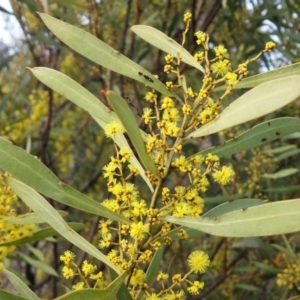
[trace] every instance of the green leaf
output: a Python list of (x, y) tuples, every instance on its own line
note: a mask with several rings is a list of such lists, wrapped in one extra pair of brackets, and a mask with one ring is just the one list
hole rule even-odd
[(248, 237), (276, 235), (296, 232), (300, 230), (300, 224), (299, 220), (300, 216), (300, 199), (295, 199), (291, 200), (288, 200), (264, 204), (258, 206), (250, 207), (244, 211), (242, 210), (237, 210), (215, 218), (189, 217), (179, 218), (168, 216), (161, 219), (197, 230), (218, 236), (229, 237)]
[(239, 241), (233, 242), (233, 243), (230, 248), (261, 248), (261, 249), (265, 248), (265, 245), (262, 239), (258, 237), (247, 237), (249, 238), (245, 238)]
[(277, 156), (277, 160), (280, 161), (288, 158), (292, 156), (298, 155), (300, 153), (300, 149), (298, 148), (294, 149), (293, 149), (283, 153)]
[(158, 91), (164, 95), (174, 97), (178, 97), (166, 88), (166, 86), (148, 71), (129, 59), (116, 50), (94, 36), (83, 30), (43, 13), (39, 13), (39, 15), (47, 27), (62, 41), (68, 46), (85, 57), (102, 66), (115, 72), (134, 79)]
[(297, 186), (290, 186), (278, 187), (274, 187), (266, 189), (262, 190), (266, 192), (279, 193), (289, 193), (293, 192), (298, 191), (300, 190), (300, 185), (295, 185)]
[(251, 149), (266, 142), (269, 142), (288, 135), (292, 133), (300, 130), (300, 121), (298, 118), (284, 117), (267, 121), (255, 126), (251, 129), (244, 132), (240, 135), (235, 138), (228, 141), (223, 145), (218, 146), (207, 149), (194, 155), (200, 154), (205, 156), (210, 153), (223, 157), (232, 155), (248, 149)]
[(9, 271), (6, 269), (2, 270), (12, 285), (18, 292), (20, 295), (27, 299), (34, 300), (42, 300), (31, 290), (30, 290), (28, 286), (17, 276), (13, 273)]
[[(96, 97), (82, 86), (78, 83), (69, 77), (55, 70), (50, 69), (48, 68), (38, 67), (36, 68), (30, 69), (34, 76), (47, 86), (69, 100), (89, 113), (103, 129), (104, 129), (107, 124), (113, 121), (118, 121), (119, 119), (115, 113), (109, 109)], [(153, 191), (153, 187), (144, 173), (144, 170), (139, 162), (133, 154), (130, 163), (138, 169), (142, 177), (145, 181), (149, 187), (151, 191)], [(124, 146), (129, 146), (124, 136), (123, 135), (117, 138), (117, 143), (119, 147)], [(142, 132), (140, 133), (146, 135), (146, 134)]]
[(214, 120), (204, 125), (187, 136), (187, 138), (194, 138), (209, 135), (242, 123), (258, 118), (274, 111), (282, 107), (295, 100), (300, 94), (300, 76), (290, 76), (270, 81), (260, 85), (254, 88), (240, 97), (223, 110), (219, 116)]
[(242, 80), (235, 86), (234, 87), (235, 89), (246, 88), (251, 88), (269, 81), (288, 76), (295, 75), (300, 75), (300, 63), (296, 63), (291, 65), (283, 67), (267, 72), (249, 77), (246, 78)]
[[(21, 225), (30, 224), (34, 224), (45, 223), (45, 220), (35, 213), (29, 213), (27, 214), (19, 215), (11, 217), (3, 218), (2, 217), (1, 222), (14, 224)], [(64, 211), (56, 211), (63, 217), (64, 217), (68, 215), (68, 213)]]
[(300, 171), (296, 168), (286, 168), (288, 169), (281, 170), (275, 173), (271, 174), (263, 174), (262, 176), (263, 178), (272, 179), (277, 179), (287, 177), (295, 174), (299, 172)]
[[(159, 269), (162, 258), (164, 251), (164, 245), (162, 245), (162, 247), (157, 251), (155, 253), (148, 267), (146, 274), (146, 279), (145, 281), (150, 287), (151, 283), (157, 274)], [(145, 292), (141, 290), (138, 296), (138, 299), (141, 300), (145, 298)]]
[(204, 214), (203, 213), (202, 217), (213, 217), (220, 216), (233, 211), (241, 209), (245, 210), (250, 207), (253, 206), (264, 204), (266, 201), (258, 199), (242, 199), (231, 202), (227, 202), (215, 207)]
[(109, 90), (106, 95), (109, 102), (111, 106), (118, 116), (127, 132), (130, 139), (142, 162), (146, 169), (152, 173), (157, 175), (157, 171), (154, 162), (150, 157), (146, 150), (146, 148), (140, 132), (138, 124), (132, 111), (125, 100), (121, 97), (115, 93)]
[(0, 299), (7, 300), (27, 300), (29, 299), (19, 296), (15, 295), (4, 290), (0, 289)]
[(265, 272), (276, 274), (280, 272), (281, 270), (282, 269), (275, 268), (262, 262), (257, 262), (253, 261), (252, 263), (260, 269), (258, 270), (267, 271)]
[(245, 195), (237, 194), (233, 195), (223, 195), (211, 197), (205, 197), (204, 199), (205, 205), (214, 205), (218, 204), (223, 203), (226, 201), (231, 201), (240, 199), (241, 197), (245, 197)]
[(22, 259), (35, 268), (41, 270), (47, 274), (49, 274), (56, 277), (59, 277), (58, 273), (50, 266), (41, 261), (34, 259), (20, 252), (18, 252), (18, 254)]
[(76, 291), (71, 292), (67, 294), (57, 298), (54, 300), (94, 300), (98, 299), (105, 300), (115, 300), (116, 295), (126, 276), (126, 272), (125, 272), (114, 280), (108, 287), (103, 290), (99, 289), (87, 289)]
[[(271, 149), (265, 150), (264, 152), (273, 154), (277, 154), (285, 152), (289, 150), (297, 148), (296, 147), (296, 145), (283, 145), (285, 146), (278, 147)], [(300, 119), (299, 122), (300, 124)]]
[[(25, 244), (47, 239), (47, 238), (55, 236), (59, 234), (58, 232), (51, 227), (47, 227), (35, 232), (32, 236), (30, 236), (12, 241), (3, 243), (0, 244), (0, 248), (2, 246), (11, 246), (16, 245), (14, 246)], [(85, 225), (81, 223), (67, 223), (68, 227), (72, 228), (73, 230), (77, 231), (81, 230), (85, 228)]]
[(12, 144), (8, 141), (0, 137), (0, 167), (39, 192), (57, 201), (80, 210), (105, 217), (109, 219), (115, 220), (129, 225), (131, 222), (122, 216), (115, 213), (105, 207), (94, 200), (67, 185), (62, 182), (44, 165), (37, 159), (22, 149)]
[(11, 178), (7, 178), (7, 182), (18, 196), (35, 212), (45, 219), (47, 223), (51, 226), (65, 238), (73, 244), (87, 253), (98, 259), (113, 269), (117, 272), (119, 272), (116, 266), (109, 261), (107, 257), (75, 231), (70, 228), (64, 220), (57, 212), (49, 203), (49, 202), (40, 195), (36, 191), (15, 179)]
[(35, 67), (30, 70), (36, 78), (50, 88), (86, 111), (91, 114), (96, 116), (100, 118), (107, 123), (118, 120), (117, 115), (105, 106), (99, 99), (86, 89), (78, 83), (69, 77), (58, 71), (49, 68), (41, 67)]
[(146, 273), (146, 282), (149, 286), (151, 283), (158, 271), (161, 263), (164, 251), (164, 246), (162, 246), (155, 254), (153, 257), (149, 266)]
[(135, 25), (131, 27), (132, 31), (147, 42), (151, 44), (157, 48), (167, 53), (173, 55), (177, 59), (180, 52), (180, 57), (182, 61), (198, 69), (203, 73), (205, 73), (204, 69), (194, 58), (190, 53), (179, 44), (175, 41), (166, 35), (162, 32), (150, 26), (142, 25)]

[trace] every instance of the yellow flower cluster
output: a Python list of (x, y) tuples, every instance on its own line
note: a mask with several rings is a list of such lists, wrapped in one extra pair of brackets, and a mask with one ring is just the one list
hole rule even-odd
[(291, 288), (296, 287), (299, 291), (300, 289), (299, 283), (300, 281), (300, 257), (298, 254), (298, 259), (294, 262), (293, 263), (289, 263), (287, 266), (282, 272), (277, 274), (277, 277), (276, 282), (278, 286), (284, 286), (288, 288), (289, 289), (293, 289)]
[[(77, 277), (81, 280), (71, 287), (74, 290), (81, 290), (85, 288), (96, 287), (102, 287), (103, 279), (103, 272), (96, 272), (97, 266), (92, 264), (86, 260), (82, 263), (81, 269), (75, 262), (75, 254), (67, 249), (64, 254), (60, 256), (60, 260), (64, 264), (61, 271), (64, 278), (68, 280)], [(90, 281), (94, 282), (91, 285)]]
[[(17, 204), (17, 196), (12, 190), (9, 185), (6, 184), (4, 180), (4, 176), (0, 174), (0, 229), (1, 233), (0, 238), (0, 243), (5, 243), (10, 242), (30, 236), (36, 231), (37, 227), (33, 224), (19, 225), (9, 222), (11, 218), (18, 216), (14, 208)], [(16, 250), (16, 246), (2, 246), (0, 249), (0, 260), (2, 260), (15, 250)]]

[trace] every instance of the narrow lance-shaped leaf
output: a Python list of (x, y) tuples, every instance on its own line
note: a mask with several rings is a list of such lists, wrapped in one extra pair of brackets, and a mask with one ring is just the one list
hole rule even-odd
[[(238, 84), (234, 86), (234, 89), (251, 88), (252, 88), (263, 83), (276, 79), (288, 76), (295, 75), (300, 75), (300, 63), (296, 63), (291, 65), (278, 68), (274, 70), (248, 77), (241, 80)], [(226, 90), (228, 86), (223, 86), (216, 89), (215, 90), (217, 91), (222, 90)]]
[(11, 300), (28, 300), (28, 298), (26, 298), (19, 296), (15, 295), (4, 290), (0, 289), (0, 299)]
[[(117, 115), (112, 111), (107, 108), (101, 101), (86, 89), (74, 80), (58, 71), (47, 68), (41, 67), (37, 67), (29, 70), (34, 74), (34, 76), (47, 86), (64, 97), (68, 99), (89, 113), (96, 120), (99, 125), (103, 128), (110, 122), (119, 120)], [(131, 160), (131, 164), (135, 166), (139, 170), (142, 177), (145, 181), (151, 190), (153, 190), (152, 186), (147, 177), (145, 176), (144, 171), (141, 165), (134, 155), (133, 155)], [(124, 136), (122, 139), (126, 144), (127, 142)], [(142, 136), (147, 134), (141, 131)]]
[(34, 300), (41, 300), (27, 285), (27, 284), (22, 281), (18, 276), (6, 269), (2, 270), (12, 285), (18, 292), (20, 295), (27, 299)]
[(233, 211), (242, 209), (245, 210), (250, 207), (264, 204), (267, 200), (253, 199), (238, 199), (240, 200), (235, 200), (237, 201), (223, 203), (215, 207), (204, 214), (203, 213), (202, 217), (213, 217), (220, 216)]
[(58, 71), (49, 68), (41, 67), (35, 67), (30, 70), (37, 79), (50, 88), (83, 109), (88, 112), (100, 118), (107, 123), (118, 119), (117, 115), (106, 107), (98, 98), (86, 89), (81, 85), (69, 77)]
[[(14, 246), (26, 244), (47, 239), (51, 237), (56, 236), (59, 234), (56, 230), (51, 227), (47, 227), (39, 230), (33, 233), (33, 235), (19, 239), (12, 241), (1, 243), (0, 242), (0, 247), (5, 246)], [(77, 231), (81, 230), (85, 228), (85, 225), (81, 223), (68, 222), (67, 225), (69, 227), (76, 231)]]
[[(5, 223), (18, 224), (16, 225), (34, 224), (45, 223), (45, 220), (35, 213), (28, 213), (28, 214), (13, 216), (15, 217), (9, 217), (3, 218), (2, 217), (1, 222)], [(59, 214), (63, 217), (67, 216), (68, 214), (67, 212), (63, 211), (58, 211)]]
[(38, 270), (40, 270), (46, 273), (47, 274), (57, 277), (59, 277), (58, 273), (50, 266), (42, 261), (35, 259), (31, 258), (31, 257), (20, 252), (18, 252), (18, 254), (22, 260), (23, 260)]
[(0, 137), (0, 167), (39, 192), (55, 200), (80, 210), (105, 217), (114, 220), (130, 224), (131, 222), (122, 216), (113, 212), (96, 201), (86, 196), (78, 191), (63, 183), (44, 165), (39, 160), (20, 148), (11, 144), (10, 142)]
[(154, 163), (147, 152), (145, 145), (139, 130), (138, 124), (134, 115), (132, 111), (125, 100), (114, 92), (111, 91), (106, 94), (109, 102), (112, 107), (118, 116), (127, 132), (129, 137), (143, 164), (147, 170), (154, 174), (157, 174), (156, 168)]
[(277, 179), (287, 177), (295, 174), (299, 172), (300, 171), (296, 168), (289, 168), (278, 171), (272, 174), (263, 174), (262, 177), (264, 178), (273, 179)]
[(288, 200), (275, 202), (247, 208), (246, 210), (239, 210), (228, 213), (218, 217), (207, 218), (199, 217), (194, 218), (190, 217), (180, 218), (169, 216), (161, 218), (169, 222), (195, 229), (200, 231), (218, 236), (227, 237), (245, 237), (266, 236), (291, 233), (300, 231), (300, 224), (299, 220), (300, 216), (300, 199), (294, 199), (292, 200)]
[(75, 231), (70, 228), (64, 220), (58, 213), (49, 203), (49, 202), (34, 190), (19, 181), (12, 178), (7, 178), (7, 182), (18, 196), (35, 212), (45, 219), (45, 221), (57, 231), (61, 235), (73, 244), (87, 253), (98, 259), (113, 269), (117, 272), (120, 272), (115, 265), (103, 254), (96, 248)]
[(158, 91), (164, 95), (174, 97), (178, 97), (173, 93), (167, 89), (165, 85), (149, 72), (119, 52), (89, 33), (83, 30), (43, 13), (39, 13), (42, 20), (49, 29), (62, 41), (68, 46), (85, 57), (102, 66), (115, 72), (134, 79), (137, 81), (141, 82)]
[(295, 100), (300, 94), (300, 76), (295, 75), (277, 79), (260, 85), (254, 88), (240, 97), (223, 110), (219, 116), (214, 120), (204, 125), (187, 136), (187, 138), (194, 138), (209, 135), (242, 123), (258, 118), (274, 111), (282, 107)]
[(142, 25), (135, 25), (131, 27), (132, 31), (147, 42), (151, 44), (161, 50), (167, 53), (173, 55), (176, 59), (180, 52), (180, 57), (182, 61), (198, 69), (203, 73), (205, 73), (203, 68), (186, 49), (182, 48), (182, 46), (162, 32), (150, 26)]
[[(277, 139), (288, 135), (292, 133), (300, 131), (300, 120), (297, 118), (285, 117), (264, 122), (244, 132), (240, 135), (228, 141), (223, 145), (218, 146), (207, 149), (196, 154), (206, 155), (209, 153), (215, 154), (220, 157), (229, 156), (240, 152)], [(194, 156), (193, 154), (189, 159)]]

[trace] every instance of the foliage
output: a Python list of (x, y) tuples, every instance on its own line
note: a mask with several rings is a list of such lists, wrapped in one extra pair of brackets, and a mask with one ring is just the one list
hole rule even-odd
[[(146, 8), (140, 1), (63, 1), (48, 1), (47, 6), (38, 1), (13, 1), (12, 6), (24, 33), (25, 50), (16, 48), (12, 56), (4, 46), (1, 78), (0, 128), (1, 212), (1, 250), (5, 259), (1, 269), (20, 297), (0, 289), (0, 294), (7, 299), (36, 299), (43, 298), (70, 299), (99, 297), (125, 299), (181, 299), (185, 297), (245, 299), (278, 299), (278, 293), (283, 299), (297, 294), (298, 277), (293, 275), (299, 268), (297, 236), (298, 229), (298, 159), (299, 103), (293, 101), (299, 97), (299, 64), (295, 64), (243, 79), (249, 74), (257, 74), (259, 69), (278, 67), (278, 57), (284, 62), (294, 62), (298, 54), (296, 25), (299, 9), (293, 1), (284, 1), (284, 8), (269, 0), (247, 6), (244, 1), (229, 1), (223, 9), (220, 0), (196, 5), (197, 1), (151, 1)], [(282, 40), (276, 46), (262, 25), (267, 20), (272, 21), (271, 33)], [(18, 268), (18, 261), (24, 262), (25, 270)], [(35, 13), (36, 9), (47, 14), (40, 13), (41, 20)], [(67, 289), (59, 288), (63, 282)]]

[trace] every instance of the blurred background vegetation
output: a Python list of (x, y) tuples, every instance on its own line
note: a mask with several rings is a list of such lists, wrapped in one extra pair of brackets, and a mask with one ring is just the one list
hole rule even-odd
[[(115, 90), (124, 97), (128, 97), (137, 116), (146, 103), (143, 99), (147, 88), (138, 83), (95, 65), (66, 47), (47, 30), (35, 12), (44, 12), (87, 31), (93, 34), (153, 73), (158, 75), (163, 82), (176, 80), (163, 72), (165, 54), (140, 39), (129, 30), (132, 25), (141, 24), (152, 26), (180, 42), (184, 25), (181, 18), (187, 10), (193, 12), (193, 20), (185, 47), (194, 55), (197, 46), (193, 35), (198, 29), (209, 33), (211, 46), (222, 44), (229, 49), (230, 59), (234, 66), (255, 55), (264, 48), (265, 43), (272, 40), (277, 44), (276, 51), (249, 66), (251, 75), (298, 62), (300, 55), (300, 41), (299, 26), (300, 0), (271, 1), (253, 0), (203, 1), (195, 0), (154, 0), (150, 1), (138, 0), (10, 0), (13, 12), (22, 30), (22, 35), (9, 46), (0, 41), (0, 134), (36, 156), (63, 181), (100, 202), (109, 196), (100, 171), (113, 151), (111, 142), (105, 138), (102, 131), (89, 115), (33, 78), (26, 67), (44, 66), (61, 71), (78, 82), (106, 103), (103, 91), (110, 89)], [(300, 287), (300, 258), (298, 254), (300, 245), (299, 234), (245, 239), (221, 238), (199, 233), (188, 241), (175, 243), (169, 247), (162, 262), (162, 269), (166, 271), (178, 268), (186, 268), (185, 256), (193, 250), (202, 249), (208, 253), (212, 261), (211, 269), (200, 279), (206, 282), (204, 291), (194, 299), (283, 299), (298, 295)], [(234, 183), (226, 189), (216, 186), (204, 195), (207, 210), (223, 202), (245, 197), (266, 199), (270, 201), (299, 198), (300, 182), (298, 173), (300, 154), (299, 133), (225, 159), (233, 164), (236, 174)], [(70, 244), (58, 238), (59, 243), (48, 241), (36, 242), (30, 246), (24, 245), (1, 259), (9, 259), (12, 268), (23, 277), (34, 291), (45, 298), (51, 299), (65, 292), (69, 284), (26, 261), (20, 252), (51, 266), (59, 273), (60, 267), (59, 257), (66, 248), (77, 252)], [(99, 218), (68, 208), (49, 199), (54, 208), (69, 212), (68, 220), (84, 223), (86, 228), (80, 233), (96, 245), (99, 238), (97, 234)], [(213, 136), (200, 145), (207, 147), (221, 144), (225, 137), (232, 137), (270, 117), (266, 116), (261, 119)], [(196, 91), (201, 85), (201, 73), (183, 64), (182, 70), (190, 86)], [(300, 107), (298, 101), (273, 114), (272, 118), (284, 116), (299, 117)], [(184, 152), (190, 155), (200, 150), (196, 143), (185, 144)], [(183, 179), (176, 173), (172, 178), (174, 185), (180, 185)], [(27, 210), (17, 201), (14, 208), (20, 213)], [(84, 253), (77, 253), (78, 265), (86, 258)], [(291, 168), (295, 169), (294, 173), (276, 173)], [(230, 95), (230, 102), (238, 96), (236, 92)], [(4, 281), (1, 288), (9, 288), (8, 283)], [(7, 13), (0, 5), (3, 16)], [(143, 196), (143, 185), (139, 186)]]

